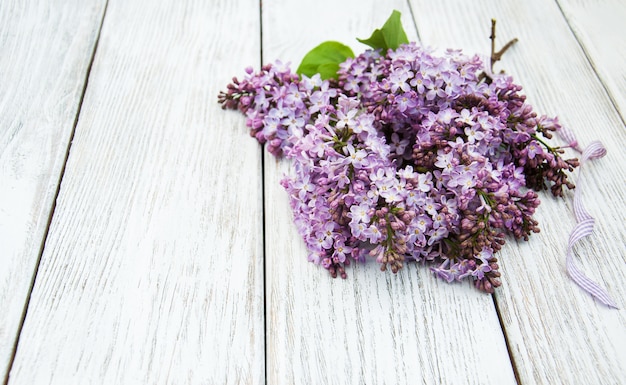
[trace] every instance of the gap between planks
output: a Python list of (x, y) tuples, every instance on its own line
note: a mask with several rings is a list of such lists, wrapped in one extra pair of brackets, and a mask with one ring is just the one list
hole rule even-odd
[(4, 385), (8, 385), (11, 371), (15, 360), (18, 347), (30, 303), (32, 294), (39, 270), (41, 260), (49, 232), (51, 223), (56, 209), (56, 204), (60, 191), (61, 184), (63, 180), (68, 159), (76, 129), (82, 109), (84, 98), (89, 82), (90, 75), (95, 56), (97, 51), (101, 33), (107, 10), (108, 0), (106, 0), (103, 11), (94, 45), (85, 74), (83, 86), (79, 99), (77, 111), (74, 119), (59, 178), (56, 187), (52, 204), (45, 228), (44, 236), (39, 247), (36, 263), (33, 272), (26, 299), (13, 346), (6, 373), (3, 382)]
[[(266, 189), (265, 174), (266, 170), (264, 152), (264, 146), (258, 144), (261, 148), (259, 153), (260, 158), (262, 178), (260, 178), (261, 182), (261, 216), (263, 247), (262, 246), (263, 260), (262, 266), (263, 272), (263, 329), (264, 333), (263, 338), (263, 347), (264, 357), (263, 368), (264, 372), (263, 374), (264, 384), (268, 383), (268, 334), (268, 323), (267, 289), (267, 251), (266, 200), (265, 187)], [(259, 24), (259, 57), (258, 61), (259, 69), (263, 64), (263, 11), (262, 0), (259, 0), (258, 16)]]
[(497, 297), (497, 293), (491, 294), (496, 314), (502, 331), (504, 340), (514, 376), (517, 385), (522, 385), (514, 355), (510, 344), (508, 332), (503, 321), (503, 319), (498, 303)]
[(622, 124), (626, 126), (626, 121), (620, 110), (619, 105), (604, 78), (600, 76), (600, 72), (592, 58), (585, 44), (572, 26), (571, 21), (566, 14), (560, 1), (556, 0), (555, 2), (572, 35), (573, 35), (577, 43), (584, 55), (587, 61), (592, 69), (595, 76), (605, 92), (613, 107), (620, 119)]

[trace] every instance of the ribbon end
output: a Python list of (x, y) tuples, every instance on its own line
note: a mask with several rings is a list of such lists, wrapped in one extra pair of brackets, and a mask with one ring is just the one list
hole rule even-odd
[(608, 298), (608, 302), (606, 303), (603, 302), (604, 304), (610, 308), (618, 310), (621, 308), (610, 298)]

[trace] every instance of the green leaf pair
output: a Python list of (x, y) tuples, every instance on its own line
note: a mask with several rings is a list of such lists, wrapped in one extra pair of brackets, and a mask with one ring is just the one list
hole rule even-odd
[[(351, 48), (341, 43), (334, 41), (326, 41), (314, 48), (306, 54), (296, 72), (300, 75), (312, 76), (319, 73), (322, 79), (336, 79), (340, 63), (344, 62), (347, 58), (351, 58), (355, 56)], [(396, 49), (401, 45), (409, 42), (401, 22), (401, 13), (396, 10), (394, 10), (381, 29), (376, 29), (368, 39), (357, 39), (358, 41), (375, 49), (381, 49), (384, 53), (389, 49)]]

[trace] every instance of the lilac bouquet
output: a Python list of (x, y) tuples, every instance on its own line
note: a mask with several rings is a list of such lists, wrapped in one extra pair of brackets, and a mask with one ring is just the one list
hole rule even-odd
[(295, 223), (308, 248), (310, 261), (323, 266), (334, 276), (346, 277), (345, 265), (375, 258), (383, 271), (389, 268), (395, 273), (408, 261), (430, 262), (432, 273), (448, 282), (471, 279), (479, 289), (489, 293), (501, 284), (496, 255), (509, 235), (526, 241), (530, 234), (539, 231), (533, 215), (539, 204), (536, 190), (550, 189), (553, 195), (560, 196), (564, 187), (573, 188), (566, 175), (578, 165), (577, 159), (563, 160), (563, 149), (547, 144), (552, 132), (560, 129), (557, 119), (536, 115), (510, 76), (491, 73), (493, 63), (504, 50), (492, 53), (492, 63), (488, 69), (478, 56), (467, 56), (456, 50), (449, 50), (440, 55), (407, 40), (399, 21), (400, 13), (394, 12), (383, 28), (375, 31), (369, 39), (360, 40), (372, 47), (356, 57), (348, 47), (335, 42), (324, 43), (308, 53), (296, 74), (280, 62), (266, 65), (258, 72), (248, 69), (243, 80), (236, 79), (218, 96), (223, 108), (237, 109), (246, 115), (251, 134), (273, 154), (292, 159), (294, 172), (281, 182), (289, 195)]

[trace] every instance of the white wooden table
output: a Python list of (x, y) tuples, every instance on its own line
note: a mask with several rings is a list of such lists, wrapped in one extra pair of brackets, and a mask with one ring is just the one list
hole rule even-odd
[[(0, 379), (9, 384), (530, 384), (617, 384), (626, 382), (626, 234), (625, 229), (626, 3), (620, 0), (430, 1), (323, 0), (307, 1), (269, 0), (228, 0), (3, 0), (0, 6)], [(622, 309), (614, 311), (593, 300), (567, 277), (564, 260), (568, 234), (573, 229), (572, 192), (557, 200), (543, 192), (537, 216), (542, 232), (519, 244), (510, 240), (500, 254), (504, 285), (493, 295), (482, 294), (467, 284), (447, 284), (434, 278), (424, 266), (410, 265), (396, 275), (380, 272), (376, 263), (350, 267), (348, 280), (332, 279), (324, 269), (307, 262), (305, 248), (292, 223), (286, 194), (278, 183), (290, 163), (272, 158), (248, 135), (243, 115), (219, 109), (217, 93), (246, 67), (281, 59), (296, 66), (308, 50), (324, 40), (340, 40), (359, 52), (367, 48), (355, 41), (381, 25), (394, 8), (401, 11), (409, 38), (434, 47), (462, 48), (467, 53), (489, 54), (489, 19), (497, 18), (499, 43), (514, 37), (521, 39), (497, 65), (515, 77), (537, 111), (559, 117), (584, 145), (599, 138), (609, 151), (606, 157), (584, 165), (586, 208), (597, 219), (595, 233), (576, 246), (576, 263), (610, 292)]]

